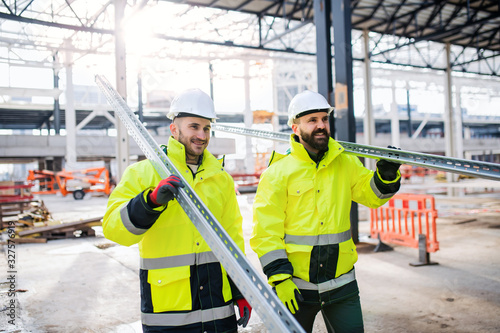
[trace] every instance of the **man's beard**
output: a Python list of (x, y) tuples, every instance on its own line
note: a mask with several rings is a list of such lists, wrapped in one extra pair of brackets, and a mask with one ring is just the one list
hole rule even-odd
[[(300, 130), (300, 135), (302, 140), (308, 144), (311, 147), (320, 151), (324, 151), (328, 150), (328, 146), (329, 136), (328, 132), (324, 129), (319, 129), (314, 131), (310, 134), (308, 134)], [(324, 138), (315, 138), (314, 136), (319, 133), (323, 133), (327, 136)]]
[[(191, 148), (191, 139), (186, 136), (185, 137), (179, 128), (179, 139), (178, 141), (184, 145), (185, 149), (187, 154), (193, 156), (199, 156), (203, 155), (203, 150), (201, 153), (192, 149)], [(206, 143), (206, 140), (199, 140), (197, 141), (202, 141)]]

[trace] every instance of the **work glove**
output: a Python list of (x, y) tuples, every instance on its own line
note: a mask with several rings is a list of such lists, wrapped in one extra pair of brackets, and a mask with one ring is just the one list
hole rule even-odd
[(300, 301), (303, 301), (303, 298), (298, 288), (291, 278), (290, 278), (276, 284), (275, 288), (277, 295), (281, 301), (285, 304), (291, 313), (294, 314), (299, 310), (297, 299)]
[[(398, 175), (398, 171), (401, 164), (399, 163), (394, 162), (382, 159), (378, 160), (376, 164), (378, 172), (383, 180), (390, 181), (396, 179)], [(388, 146), (388, 148), (399, 150), (402, 150), (399, 148), (397, 148), (393, 146)]]
[(161, 180), (153, 192), (149, 194), (149, 198), (154, 205), (161, 206), (167, 204), (170, 200), (174, 199), (174, 195), (178, 195), (178, 187), (184, 187), (184, 185), (180, 179), (180, 178), (174, 175), (171, 175), (165, 179)]
[(246, 327), (249, 321), (251, 315), (252, 309), (251, 305), (243, 298), (242, 298), (235, 301), (237, 306), (238, 306), (240, 319), (238, 319), (237, 324), (243, 327)]

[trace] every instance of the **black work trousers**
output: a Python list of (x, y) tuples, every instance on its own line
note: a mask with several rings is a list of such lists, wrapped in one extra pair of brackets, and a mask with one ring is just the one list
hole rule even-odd
[(359, 294), (354, 295), (324, 306), (318, 304), (314, 304), (299, 302), (299, 310), (294, 316), (304, 329), (306, 332), (311, 333), (313, 328), (314, 321), (319, 311), (321, 311), (328, 331), (330, 333), (364, 333), (364, 328), (361, 308)]

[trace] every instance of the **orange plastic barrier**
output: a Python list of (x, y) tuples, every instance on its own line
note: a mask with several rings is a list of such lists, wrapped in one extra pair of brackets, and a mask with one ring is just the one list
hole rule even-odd
[(425, 250), (428, 259), (428, 253), (439, 251), (439, 242), (437, 241), (436, 226), (437, 211), (435, 208), (434, 196), (430, 195), (402, 194), (396, 194), (390, 201), (383, 206), (376, 209), (370, 209), (370, 229), (371, 237), (377, 239), (391, 243)]

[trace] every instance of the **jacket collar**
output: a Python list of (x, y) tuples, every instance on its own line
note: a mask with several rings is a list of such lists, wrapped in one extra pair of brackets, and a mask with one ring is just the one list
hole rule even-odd
[[(207, 178), (216, 174), (223, 171), (222, 163), (217, 159), (206, 149), (205, 149), (202, 156), (202, 160), (201, 164), (198, 169), (198, 173), (204, 172), (203, 173), (202, 177)], [(170, 159), (175, 162), (175, 164), (183, 168), (187, 168), (185, 150), (185, 146), (173, 138), (171, 135), (167, 144), (167, 154)]]
[[(312, 160), (304, 146), (300, 143), (295, 140), (296, 134), (291, 134), (289, 142), (291, 147), (291, 155), (299, 159), (307, 162), (311, 162)], [(328, 164), (330, 164), (338, 155), (344, 151), (344, 149), (337, 141), (330, 137), (328, 144), (328, 150), (323, 157), (322, 162)]]

